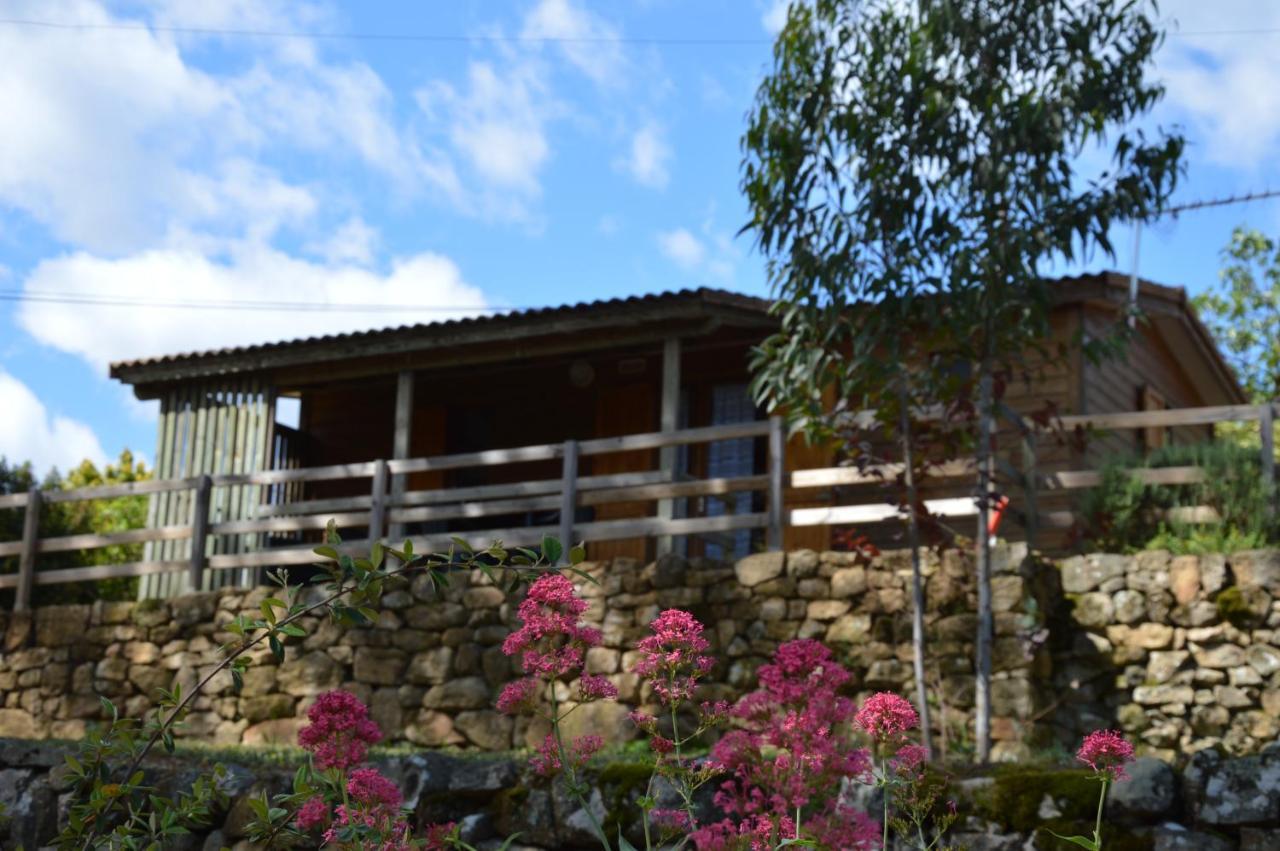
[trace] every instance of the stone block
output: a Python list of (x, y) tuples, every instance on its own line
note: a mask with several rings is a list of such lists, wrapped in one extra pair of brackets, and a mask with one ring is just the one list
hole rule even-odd
[(399, 684), (406, 665), (407, 657), (403, 651), (387, 648), (361, 647), (356, 650), (352, 668), (354, 678), (359, 682), (381, 685), (392, 685)]
[(423, 707), (430, 709), (476, 709), (488, 707), (493, 700), (490, 687), (482, 678), (473, 676), (454, 679), (431, 687), (423, 697)]
[(1060, 567), (1063, 590), (1067, 593), (1079, 594), (1094, 591), (1109, 579), (1125, 577), (1129, 559), (1121, 555), (1097, 554), (1071, 557), (1061, 562)]
[(767, 552), (750, 555), (738, 561), (734, 567), (738, 582), (746, 587), (751, 588), (782, 575), (785, 569), (786, 555), (782, 552)]
[(441, 647), (417, 653), (410, 660), (404, 678), (411, 683), (421, 685), (432, 685), (444, 682), (450, 672), (455, 650), (449, 647)]
[(491, 710), (479, 710), (459, 712), (454, 720), (454, 727), (471, 743), (483, 749), (496, 751), (511, 749), (514, 719)]

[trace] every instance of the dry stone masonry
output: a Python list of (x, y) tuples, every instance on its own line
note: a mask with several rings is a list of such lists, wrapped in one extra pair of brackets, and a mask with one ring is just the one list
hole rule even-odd
[(1173, 556), (1161, 550), (1131, 556), (1093, 555), (1067, 559), (1059, 566), (1066, 614), (1053, 631), (1056, 690), (1063, 699), (1058, 717), (1066, 734), (1116, 724), (1153, 754), (1172, 761), (1204, 749), (1220, 749), (1231, 754), (1251, 754), (1280, 737), (1280, 574), (1280, 551), (1250, 551), (1231, 555)]
[[(1257, 753), (1280, 729), (1280, 552), (1248, 552), (1229, 556), (1089, 555), (1050, 564), (1032, 563), (1018, 547), (999, 547), (995, 559), (994, 734), (998, 759), (1018, 759), (1055, 741), (1069, 747), (1088, 729), (1120, 725), (1154, 754), (1173, 761), (1207, 748), (1240, 755)], [(600, 584), (580, 586), (592, 604), (585, 618), (600, 628), (605, 640), (587, 656), (588, 672), (609, 677), (619, 688), (619, 702), (590, 704), (570, 717), (575, 733), (591, 729), (619, 742), (635, 735), (624, 715), (650, 698), (633, 674), (631, 649), (662, 608), (687, 608), (706, 624), (718, 665), (706, 685), (705, 699), (734, 699), (755, 687), (757, 669), (781, 642), (799, 637), (823, 639), (852, 671), (859, 691), (889, 689), (913, 696), (910, 638), (910, 563), (906, 552), (887, 552), (867, 562), (852, 553), (803, 551), (755, 554), (733, 565), (668, 557), (646, 565), (625, 558), (583, 566)], [(501, 751), (539, 740), (543, 732), (495, 711), (495, 696), (516, 671), (500, 645), (514, 627), (517, 602), (476, 573), (438, 595), (424, 578), (389, 590), (376, 625), (347, 629), (315, 617), (303, 622), (309, 636), (289, 642), (285, 664), (278, 666), (265, 650), (258, 654), (237, 693), (229, 675), (218, 676), (197, 703), (181, 735), (206, 742), (255, 744), (292, 742), (315, 695), (341, 686), (364, 698), (391, 743)], [(101, 717), (100, 694), (135, 716), (151, 706), (155, 689), (181, 683), (187, 690), (218, 663), (224, 625), (242, 613), (253, 615), (268, 589), (200, 593), (165, 601), (45, 607), (27, 615), (0, 615), (0, 737), (76, 738)], [(975, 594), (971, 566), (961, 553), (927, 556), (929, 686), (942, 747), (962, 751), (970, 741)]]

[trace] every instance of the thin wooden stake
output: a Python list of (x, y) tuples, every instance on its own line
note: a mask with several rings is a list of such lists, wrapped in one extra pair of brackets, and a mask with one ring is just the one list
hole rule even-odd
[(1269, 403), (1259, 407), (1259, 420), (1261, 447), (1261, 475), (1270, 510), (1273, 514), (1276, 510), (1275, 475), (1274, 420), (1274, 411), (1273, 406)]
[(563, 455), (560, 517), (559, 533), (562, 550), (562, 561), (567, 564), (569, 551), (573, 545), (573, 531), (577, 500), (577, 486), (579, 451), (578, 441), (570, 439), (564, 442)]
[(206, 473), (201, 475), (195, 489), (192, 522), (192, 536), (190, 544), (190, 558), (188, 572), (188, 590), (194, 592), (202, 590), (206, 561), (206, 542), (210, 521), (210, 509), (212, 494), (212, 477)]

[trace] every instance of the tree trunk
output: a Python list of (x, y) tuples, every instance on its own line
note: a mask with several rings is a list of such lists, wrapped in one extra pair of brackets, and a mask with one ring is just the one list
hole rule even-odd
[(992, 393), (992, 380), (989, 361), (984, 360), (980, 367), (978, 408), (979, 430), (976, 454), (978, 485), (977, 493), (976, 570), (978, 621), (976, 641), (975, 728), (976, 760), (980, 763), (987, 763), (990, 757), (991, 707), (990, 691), (991, 685), (993, 621), (990, 576), (990, 541), (988, 532), (990, 496), (990, 464), (993, 408)]
[(908, 395), (904, 385), (899, 384), (899, 432), (904, 469), (904, 482), (908, 504), (907, 529), (912, 569), (912, 632), (913, 664), (923, 745), (926, 751), (926, 758), (932, 761), (933, 754), (932, 747), (930, 714), (927, 698), (924, 623), (925, 602), (920, 554), (919, 530), (916, 509), (919, 502), (914, 466), (911, 421), (908, 409)]

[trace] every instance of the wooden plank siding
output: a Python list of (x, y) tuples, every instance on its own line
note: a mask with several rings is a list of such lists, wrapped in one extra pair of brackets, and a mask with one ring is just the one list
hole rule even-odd
[[(1149, 387), (1163, 399), (1165, 408), (1188, 408), (1210, 404), (1189, 378), (1179, 363), (1178, 357), (1150, 325), (1142, 324), (1123, 355), (1096, 363), (1086, 361), (1082, 375), (1084, 406), (1080, 413), (1105, 413), (1142, 410), (1143, 389)], [(1084, 466), (1098, 466), (1115, 457), (1143, 451), (1142, 431), (1100, 433), (1091, 440)], [(1101, 339), (1112, 332), (1117, 313), (1100, 308), (1090, 307), (1084, 310), (1084, 329), (1088, 339)], [(1186, 426), (1168, 429), (1171, 442), (1185, 444), (1203, 441), (1212, 437), (1212, 426)]]

